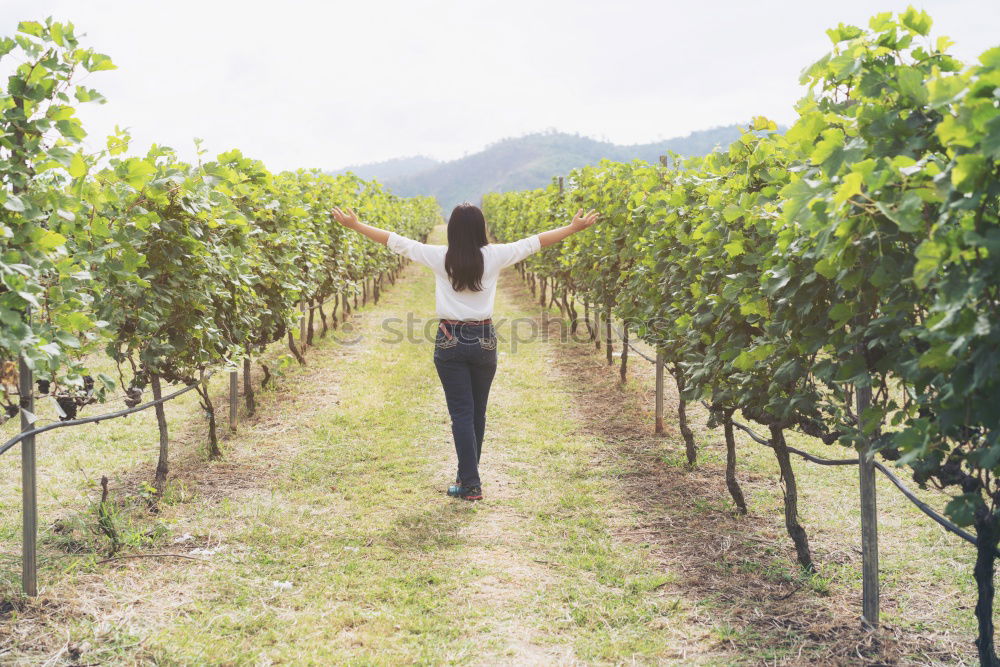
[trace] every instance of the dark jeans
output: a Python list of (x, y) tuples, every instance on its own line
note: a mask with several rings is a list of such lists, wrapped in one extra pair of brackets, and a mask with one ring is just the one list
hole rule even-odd
[(491, 385), (497, 366), (497, 340), (493, 325), (445, 325), (451, 335), (450, 339), (439, 329), (435, 342), (434, 361), (443, 387), (452, 424), (452, 430), (458, 461), (458, 478), (463, 486), (475, 486), (480, 484), (478, 465), (482, 450), (487, 402)]

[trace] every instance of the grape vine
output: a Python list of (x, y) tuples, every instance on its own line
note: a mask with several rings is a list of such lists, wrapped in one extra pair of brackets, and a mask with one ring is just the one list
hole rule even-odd
[[(77, 73), (115, 69), (109, 57), (79, 46), (72, 24), (48, 21), (22, 23), (15, 37), (0, 39), (0, 57), (19, 61), (0, 94), (0, 365), (0, 397), (8, 417), (18, 413), (14, 395), (16, 360), (22, 358), (38, 380), (40, 393), (55, 396), (67, 420), (83, 405), (107, 398), (119, 385), (129, 406), (139, 403), (148, 384), (158, 399), (161, 381), (196, 384), (209, 420), (209, 454), (221, 455), (207, 378), (211, 369), (234, 368), (287, 335), (300, 317), (300, 305), (365, 291), (399, 269), (399, 258), (382, 246), (363, 242), (329, 220), (332, 205), (352, 206), (371, 222), (413, 237), (424, 237), (440, 216), (432, 198), (401, 199), (352, 175), (331, 176), (314, 169), (272, 174), (263, 164), (234, 150), (197, 164), (184, 163), (171, 148), (155, 145), (143, 156), (130, 155), (128, 133), (118, 132), (96, 154), (80, 148), (85, 133), (72, 104), (103, 101), (98, 91), (74, 84)], [(102, 350), (124, 369), (117, 379), (88, 370), (88, 363)], [(167, 472), (164, 446), (156, 476), (160, 488)], [(166, 424), (158, 409), (162, 437)]]
[[(526, 261), (523, 269), (531, 284), (560, 291), (560, 305), (582, 299), (587, 309), (615, 315), (662, 354), (684, 400), (704, 400), (725, 429), (730, 471), (735, 458), (731, 419), (736, 412), (768, 429), (781, 472), (787, 528), (803, 568), (813, 568), (806, 529), (798, 522), (796, 484), (784, 436), (791, 429), (910, 466), (916, 482), (950, 492), (946, 512), (957, 524), (976, 527), (979, 645), (982, 664), (996, 664), (992, 622), (994, 562), (1000, 537), (1000, 412), (996, 408), (1000, 371), (1000, 47), (988, 50), (971, 66), (948, 56), (949, 39), (930, 40), (931, 19), (925, 12), (911, 10), (874, 16), (866, 29), (844, 25), (828, 31), (835, 48), (802, 74), (810, 92), (797, 104), (798, 120), (782, 135), (771, 121), (760, 117), (727, 149), (671, 166), (606, 162), (571, 172), (564, 191), (556, 183), (538, 191), (486, 195), (483, 205), (496, 238), (506, 242), (565, 221), (578, 207), (600, 209), (606, 220), (591, 233), (577, 236)], [(729, 484), (738, 508), (743, 497)]]

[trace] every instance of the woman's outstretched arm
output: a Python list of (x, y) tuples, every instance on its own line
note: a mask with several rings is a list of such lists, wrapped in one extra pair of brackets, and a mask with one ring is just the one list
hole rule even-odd
[(545, 247), (554, 244), (575, 233), (583, 230), (594, 224), (600, 215), (593, 209), (589, 210), (585, 215), (582, 207), (576, 214), (570, 224), (565, 226), (541, 233), (538, 235), (541, 247)]
[(389, 238), (389, 232), (385, 230), (362, 223), (358, 218), (355, 212), (349, 208), (343, 210), (335, 206), (331, 212), (331, 216), (339, 223), (345, 227), (356, 231), (362, 234), (376, 242), (387, 245)]
[(429, 267), (433, 270), (440, 265), (443, 271), (443, 255), (446, 250), (446, 246), (436, 246), (418, 242), (395, 233), (365, 224), (359, 221), (354, 211), (349, 208), (342, 210), (336, 206), (331, 212), (331, 216), (341, 224), (360, 233), (377, 242), (387, 246), (389, 250)]

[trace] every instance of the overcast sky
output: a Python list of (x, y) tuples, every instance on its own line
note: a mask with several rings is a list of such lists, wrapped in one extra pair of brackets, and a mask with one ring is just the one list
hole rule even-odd
[[(905, 8), (908, 2), (859, 0), (685, 1), (669, 0), (269, 0), (173, 0), (164, 3), (133, 0), (0, 0), (0, 35), (12, 34), (19, 20), (53, 17), (74, 22), (85, 44), (111, 56), (120, 69), (93, 75), (86, 82), (108, 95), (107, 105), (80, 109), (94, 147), (118, 124), (132, 129), (135, 150), (145, 150), (152, 141), (173, 146), (190, 158), (193, 137), (201, 137), (212, 154), (236, 146), (275, 170), (299, 167), (331, 168), (416, 154), (451, 160), (502, 138), (553, 128), (622, 143), (649, 142), (764, 114), (786, 124), (792, 120), (800, 70), (831, 48), (824, 30), (841, 22), (865, 25), (873, 12)], [(1000, 0), (935, 0), (916, 3), (935, 18), (933, 36), (947, 34), (957, 42), (952, 52), (967, 61), (1000, 42)]]

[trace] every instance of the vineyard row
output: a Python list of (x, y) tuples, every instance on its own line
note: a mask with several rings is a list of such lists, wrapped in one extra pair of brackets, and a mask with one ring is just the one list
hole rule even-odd
[(597, 337), (591, 314), (618, 318), (658, 351), (681, 392), (680, 425), (692, 464), (696, 453), (684, 410), (687, 401), (704, 400), (726, 436), (728, 485), (738, 511), (747, 508), (737, 482), (733, 417), (738, 414), (766, 429), (780, 468), (785, 500), (785, 522), (803, 569), (813, 569), (807, 531), (798, 520), (796, 483), (784, 435), (791, 429), (861, 453), (863, 532), (874, 528), (873, 455), (908, 466), (916, 483), (949, 492), (946, 512), (957, 524), (976, 528), (979, 648), (983, 664), (997, 664), (993, 644), (993, 569), (1000, 532), (1000, 410), (996, 399), (1000, 392), (1000, 47), (987, 50), (970, 66), (948, 55), (948, 38), (930, 39), (931, 17), (912, 9), (873, 16), (867, 29), (843, 25), (829, 31), (834, 50), (803, 71), (810, 92), (797, 104), (798, 117), (786, 133), (759, 117), (736, 142), (705, 157), (656, 164), (605, 162), (575, 170), (544, 189), (484, 196), (484, 207), (495, 238), (507, 242), (561, 223), (579, 208), (600, 210), (605, 219), (591, 234), (574, 237), (525, 261), (521, 269), (542, 303), (556, 302), (575, 323), (582, 302), (586, 324)]
[[(79, 84), (80, 75), (114, 69), (111, 58), (80, 45), (71, 24), (50, 20), (21, 23), (14, 37), (0, 39), (0, 61), (11, 73), (0, 93), (0, 394), (1, 420), (21, 414), (22, 432), (33, 428), (35, 396), (53, 397), (64, 420), (73, 420), (82, 406), (104, 401), (120, 390), (127, 405), (138, 406), (147, 387), (160, 400), (162, 381), (195, 387), (208, 417), (209, 456), (221, 456), (207, 378), (217, 369), (243, 367), (248, 382), (250, 359), (286, 337), (294, 357), (305, 363), (291, 330), (301, 321), (311, 340), (316, 312), (326, 330), (324, 304), (332, 301), (333, 327), (352, 299), (374, 297), (398, 272), (401, 260), (382, 245), (367, 243), (330, 220), (332, 206), (350, 206), (372, 223), (422, 240), (441, 217), (433, 198), (399, 198), (350, 174), (332, 176), (317, 170), (271, 173), (263, 163), (233, 150), (206, 161), (199, 147), (197, 164), (182, 161), (172, 149), (154, 144), (145, 155), (130, 155), (128, 133), (119, 131), (94, 152), (83, 149), (86, 134), (74, 105), (103, 102), (100, 92)], [(23, 441), (25, 590), (34, 593), (34, 437)], [(168, 473), (166, 419), (159, 403), (160, 453), (154, 486), (161, 493)], [(117, 378), (97, 371), (109, 357), (117, 369)]]

